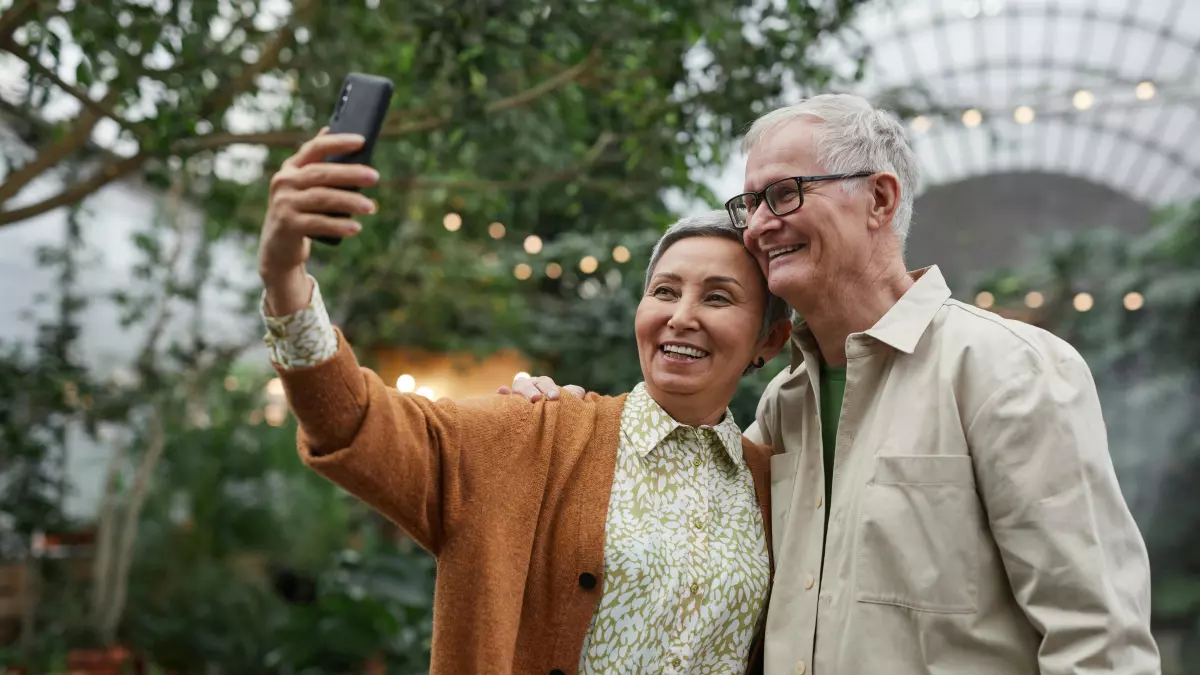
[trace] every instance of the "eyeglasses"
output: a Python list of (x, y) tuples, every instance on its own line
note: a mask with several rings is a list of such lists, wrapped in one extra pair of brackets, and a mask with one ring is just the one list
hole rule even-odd
[(726, 202), (726, 209), (734, 226), (739, 229), (746, 229), (749, 218), (761, 202), (765, 202), (775, 216), (787, 215), (801, 208), (804, 202), (804, 185), (808, 183), (866, 177), (876, 172), (862, 171), (854, 173), (844, 173), (824, 175), (791, 177), (778, 180), (766, 186), (762, 191), (739, 194)]

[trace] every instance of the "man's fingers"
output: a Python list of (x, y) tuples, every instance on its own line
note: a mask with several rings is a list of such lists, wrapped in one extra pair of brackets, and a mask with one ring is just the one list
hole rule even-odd
[(575, 385), (565, 385), (562, 389), (563, 391), (581, 399), (585, 396), (586, 392), (582, 387)]
[(542, 392), (549, 400), (558, 400), (560, 393), (559, 388), (552, 378), (544, 376), (534, 378), (534, 383), (538, 390)]
[(527, 377), (518, 377), (514, 379), (511, 389), (512, 393), (522, 396), (531, 402), (537, 402), (543, 398), (543, 394), (537, 387), (532, 379)]
[(373, 200), (355, 192), (331, 187), (312, 187), (307, 189), (290, 191), (279, 196), (276, 203), (296, 213), (307, 214), (343, 213), (352, 214), (367, 214), (374, 213), (377, 207)]
[(319, 162), (331, 155), (346, 153), (358, 150), (365, 142), (365, 138), (357, 134), (340, 134), (322, 133), (303, 144), (298, 151), (284, 163), (296, 167), (302, 167), (315, 162)]

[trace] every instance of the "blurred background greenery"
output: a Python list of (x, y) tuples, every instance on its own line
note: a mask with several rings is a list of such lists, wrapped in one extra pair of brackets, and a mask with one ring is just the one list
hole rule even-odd
[[(314, 268), (331, 311), (361, 357), (400, 387), (434, 396), (487, 394), (524, 369), (609, 394), (627, 390), (640, 378), (631, 327), (649, 246), (677, 215), (719, 203), (741, 185), (735, 142), (754, 116), (808, 92), (854, 89), (896, 109), (909, 125), (931, 183), (918, 205), (910, 259), (957, 265), (953, 285), (968, 301), (1058, 332), (1088, 357), (1100, 387), (1121, 482), (1151, 547), (1156, 625), (1171, 673), (1200, 662), (1200, 502), (1191, 493), (1200, 471), (1196, 365), (1200, 364), (1200, 218), (1194, 133), (1152, 144), (1133, 105), (1145, 105), (1153, 127), (1172, 128), (1178, 108), (1195, 114), (1197, 35), (1178, 33), (1183, 3), (1108, 3), (1090, 15), (1067, 0), (1054, 12), (1014, 3), (680, 0), (323, 2), (319, 0), (0, 0), (0, 280), (4, 285), (0, 340), (0, 666), (32, 672), (113, 672), (118, 663), (163, 673), (415, 673), (427, 671), (434, 562), (393, 527), (305, 470), (295, 458), (295, 429), (262, 351), (253, 252), (271, 170), (324, 123), (347, 71), (391, 76), (397, 90), (375, 162), (384, 178), (363, 233), (335, 249), (317, 247)], [(1083, 24), (1105, 22), (1137, 53), (1143, 34), (1193, 49), (1110, 70), (1075, 63), (1075, 81), (1020, 79), (989, 92), (943, 86), (933, 74), (979, 50), (982, 67), (944, 77), (981, 80), (1004, 55), (950, 41), (930, 55), (887, 53), (911, 45), (1006, 18), (1005, 37), (1031, 21), (1047, 37), (1073, 16)], [(1111, 120), (1086, 116), (1109, 101), (1121, 142), (1158, 150), (1173, 189), (1147, 194), (1156, 163), (1133, 171), (1134, 181), (1087, 178), (1147, 220), (1141, 224), (1050, 179), (1105, 171), (1084, 138), (1066, 163), (1019, 154)], [(1016, 231), (1050, 209), (1036, 199), (1008, 199), (1002, 207), (938, 196), (983, 175), (994, 192), (1021, 172), (1075, 200), (1064, 218), (1020, 232), (1022, 250), (999, 254), (988, 233)], [(750, 424), (761, 389), (786, 363), (780, 358), (744, 381), (732, 408), (739, 423)], [(972, 153), (997, 158), (995, 164), (967, 162)]]

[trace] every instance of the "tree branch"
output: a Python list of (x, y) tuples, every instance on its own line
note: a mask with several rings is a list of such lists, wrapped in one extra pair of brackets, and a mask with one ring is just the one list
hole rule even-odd
[[(279, 148), (292, 148), (301, 144), (313, 134), (310, 130), (300, 129), (282, 130), (240, 134), (234, 133), (219, 133), (180, 141), (173, 149), (194, 151), (219, 148), (234, 144), (251, 144)], [(485, 113), (491, 114), (525, 105), (575, 80), (599, 61), (602, 53), (598, 47), (591, 51), (585, 59), (531, 88), (489, 103), (484, 106)], [(426, 117), (413, 119), (414, 111), (393, 111), (386, 119), (380, 134), (381, 138), (396, 138), (409, 134), (441, 128), (452, 120), (448, 115)]]
[(10, 42), (15, 31), (37, 7), (37, 0), (17, 0), (14, 5), (0, 16), (0, 46)]
[[(3, 204), (18, 194), (20, 190), (46, 171), (77, 151), (88, 143), (93, 130), (102, 117), (90, 108), (82, 113), (65, 136), (40, 148), (35, 158), (8, 175), (3, 183), (0, 183), (0, 204)], [(108, 93), (100, 105), (105, 106), (111, 104), (119, 94), (114, 90)]]
[(87, 109), (99, 118), (107, 117), (112, 119), (124, 128), (131, 128), (131, 125), (120, 117), (113, 107), (117, 97), (110, 92), (102, 101), (96, 101), (80, 88), (65, 81), (52, 69), (45, 66), (35, 57), (29, 54), (13, 41), (0, 41), (0, 48), (10, 52), (14, 56), (28, 65), (32, 71), (46, 78), (53, 84), (79, 101), (83, 107)]
[[(36, 216), (59, 207), (73, 204), (110, 182), (138, 170), (150, 157), (143, 152), (133, 157), (110, 163), (86, 181), (73, 185), (55, 196), (25, 207), (0, 212), (0, 227)], [(245, 143), (264, 145), (271, 147), (296, 147), (311, 135), (311, 130), (295, 129), (247, 134), (214, 134), (198, 138), (182, 139), (170, 145), (173, 152), (189, 152), (218, 149), (232, 144)], [(574, 81), (601, 59), (602, 51), (598, 45), (583, 60), (533, 87), (485, 105), (484, 112), (490, 114), (523, 106)], [(232, 84), (222, 89), (220, 95), (203, 108), (211, 115), (230, 105), (237, 96), (252, 85), (256, 76), (277, 62), (280, 52), (293, 37), (295, 23), (289, 23), (264, 48), (258, 61), (252, 66), (246, 68)], [(394, 138), (408, 134), (440, 128), (451, 121), (450, 116), (437, 116), (416, 120), (403, 120), (390, 115), (380, 136), (384, 138)], [(575, 174), (574, 169), (522, 181), (492, 181), (482, 184), (497, 189), (519, 189), (558, 181)], [(298, 0), (294, 17), (309, 12), (316, 0)]]
[(306, 18), (315, 5), (315, 0), (296, 0), (292, 16), (288, 23), (281, 29), (261, 48), (258, 59), (252, 64), (246, 65), (232, 82), (218, 89), (218, 93), (201, 107), (201, 118), (219, 113), (223, 113), (234, 101), (238, 95), (251, 89), (255, 82), (255, 78), (266, 70), (278, 64), (281, 52), (292, 41), (299, 20)]
[(386, 187), (404, 189), (451, 188), (467, 188), (501, 190), (513, 190), (530, 189), (548, 184), (565, 181), (583, 174), (598, 162), (605, 149), (617, 139), (617, 135), (605, 131), (597, 140), (580, 161), (572, 167), (523, 179), (507, 180), (497, 180), (470, 178), (413, 177), (385, 182)]
[(0, 228), (42, 214), (60, 207), (72, 205), (111, 182), (126, 176), (140, 168), (150, 157), (144, 153), (139, 154), (105, 165), (99, 169), (87, 180), (76, 183), (54, 196), (27, 206), (9, 210), (0, 211)]

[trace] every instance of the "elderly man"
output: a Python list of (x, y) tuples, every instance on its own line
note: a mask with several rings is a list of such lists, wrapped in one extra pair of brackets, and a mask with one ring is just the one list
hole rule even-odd
[[(1145, 545), (1120, 492), (1110, 457), (1097, 393), (1087, 365), (1072, 347), (1047, 332), (955, 301), (937, 267), (907, 273), (902, 256), (919, 176), (915, 157), (897, 120), (857, 97), (827, 94), (773, 111), (755, 122), (743, 143), (748, 159), (743, 193), (728, 201), (727, 210), (768, 278), (769, 287), (804, 318), (793, 331), (791, 365), (769, 384), (747, 436), (777, 448), (772, 462), (773, 542), (777, 565), (767, 622), (767, 675), (1094, 674), (1147, 675), (1160, 672), (1158, 651), (1149, 629), (1149, 567)], [(513, 383), (527, 397), (555, 389), (552, 380)]]

